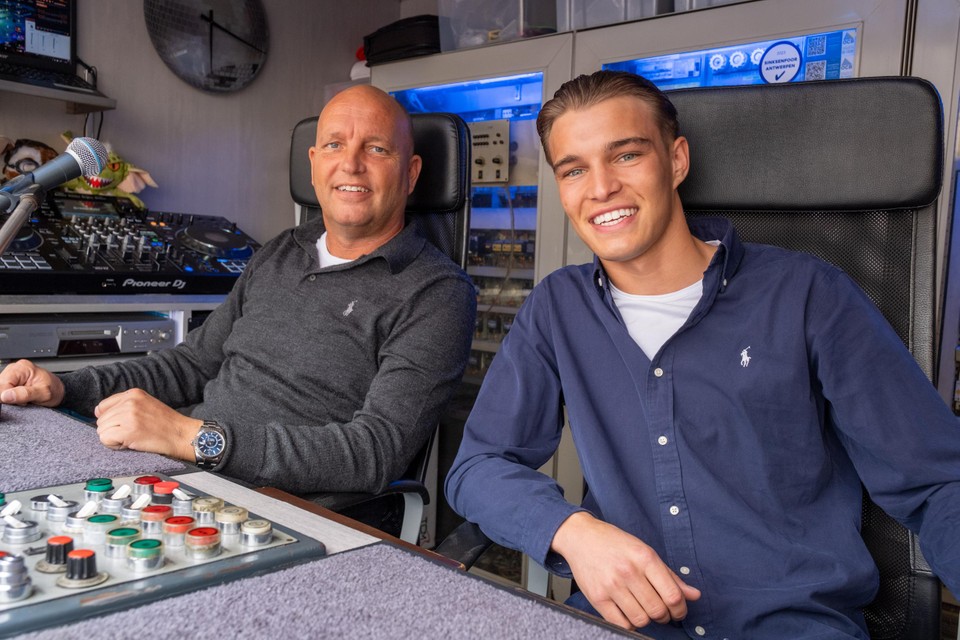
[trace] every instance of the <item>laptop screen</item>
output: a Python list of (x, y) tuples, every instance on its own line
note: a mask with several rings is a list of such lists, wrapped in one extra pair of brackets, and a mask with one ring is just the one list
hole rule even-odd
[(70, 73), (75, 73), (76, 26), (76, 0), (0, 0), (0, 59), (12, 63)]

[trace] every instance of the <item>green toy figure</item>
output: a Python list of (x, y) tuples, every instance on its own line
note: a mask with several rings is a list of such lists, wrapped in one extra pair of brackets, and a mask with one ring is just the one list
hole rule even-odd
[[(81, 176), (64, 184), (61, 188), (68, 191), (98, 195), (104, 195), (127, 198), (139, 209), (146, 209), (146, 205), (138, 198), (134, 194), (141, 191), (147, 186), (157, 188), (158, 186), (147, 171), (134, 166), (121, 158), (115, 153), (109, 144), (107, 144), (108, 160), (106, 167), (98, 175), (91, 177)], [(74, 138), (72, 132), (66, 130), (61, 137), (68, 143)]]

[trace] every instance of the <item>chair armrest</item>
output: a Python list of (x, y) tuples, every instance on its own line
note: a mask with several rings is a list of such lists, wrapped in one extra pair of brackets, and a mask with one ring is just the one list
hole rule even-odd
[(385, 496), (397, 494), (414, 493), (419, 495), (424, 504), (429, 504), (429, 493), (424, 484), (415, 480), (404, 479), (391, 482), (381, 493), (354, 492), (324, 492), (307, 494), (300, 496), (333, 511), (338, 512), (344, 509)]
[(493, 543), (481, 530), (479, 526), (470, 522), (464, 522), (452, 532), (435, 548), (435, 552), (461, 563), (468, 569), (474, 565), (479, 558)]

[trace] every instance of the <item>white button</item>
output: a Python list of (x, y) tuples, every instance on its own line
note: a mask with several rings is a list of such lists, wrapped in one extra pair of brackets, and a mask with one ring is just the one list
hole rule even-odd
[(723, 282), (723, 286), (726, 287), (728, 282), (727, 279), (724, 279)]
[(670, 514), (675, 516), (679, 514), (680, 510), (676, 505), (669, 507), (669, 510)]
[(680, 573), (684, 575), (689, 575), (690, 571), (689, 567), (683, 566), (682, 565), (679, 569)]
[(663, 369), (658, 367), (654, 371), (654, 375), (659, 378), (663, 376)]
[(696, 626), (694, 630), (698, 636), (703, 636), (706, 634), (706, 630), (701, 626)]
[(657, 442), (662, 446), (667, 444), (668, 440), (666, 436), (661, 435), (658, 439)]
[(310, 280), (311, 282), (316, 280), (316, 276), (315, 274), (311, 274), (308, 278), (309, 282)]

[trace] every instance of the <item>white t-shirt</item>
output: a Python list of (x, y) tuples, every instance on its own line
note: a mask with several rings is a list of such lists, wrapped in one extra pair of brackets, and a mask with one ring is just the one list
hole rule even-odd
[(321, 268), (343, 264), (352, 261), (352, 259), (346, 259), (335, 256), (329, 252), (326, 241), (327, 235), (325, 231), (317, 241), (318, 258), (320, 263)]
[(663, 345), (684, 323), (702, 296), (703, 284), (702, 279), (679, 291), (658, 295), (638, 295), (625, 293), (610, 284), (610, 288), (614, 301), (626, 324), (629, 334), (651, 360)]

